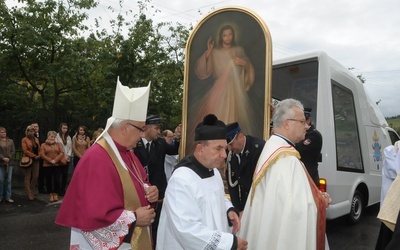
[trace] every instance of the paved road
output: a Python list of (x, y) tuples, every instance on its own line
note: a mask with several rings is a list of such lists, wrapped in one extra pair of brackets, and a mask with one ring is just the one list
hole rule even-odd
[(367, 208), (366, 209), (364, 216), (358, 224), (354, 225), (349, 225), (347, 222), (345, 216), (334, 220), (327, 220), (327, 235), (331, 250), (374, 250), (378, 235), (379, 234), (380, 222), (376, 217), (379, 211), (379, 204), (377, 204)]
[[(69, 236), (70, 232), (68, 228), (62, 227), (55, 224), (54, 221), (58, 211), (60, 203), (48, 203), (48, 195), (38, 195), (38, 200), (33, 201), (28, 201), (25, 197), (23, 190), (14, 190), (14, 204), (0, 204), (0, 249), (39, 250), (69, 249)], [(349, 225), (344, 218), (327, 221), (327, 233), (331, 250), (373, 250), (376, 242), (380, 224), (376, 218), (379, 208), (378, 204), (367, 209), (364, 217), (360, 223), (356, 225)]]
[(13, 204), (3, 203), (0, 204), (0, 249), (36, 250), (37, 249), (44, 250), (65, 249), (69, 249), (69, 236), (70, 232), (68, 228), (62, 227), (55, 224), (54, 221), (58, 211), (59, 206), (59, 202), (51, 204), (47, 201), (48, 195), (41, 194), (37, 196), (38, 200), (30, 201), (25, 197), (23, 190), (14, 190), (13, 198), (15, 202)]

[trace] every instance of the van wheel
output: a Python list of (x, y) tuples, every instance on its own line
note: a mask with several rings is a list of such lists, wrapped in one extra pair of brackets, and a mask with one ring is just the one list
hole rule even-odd
[(364, 209), (363, 202), (363, 197), (360, 191), (356, 190), (354, 194), (353, 198), (351, 202), (351, 208), (350, 212), (348, 216), (348, 220), (351, 224), (355, 224), (359, 222), (363, 213)]

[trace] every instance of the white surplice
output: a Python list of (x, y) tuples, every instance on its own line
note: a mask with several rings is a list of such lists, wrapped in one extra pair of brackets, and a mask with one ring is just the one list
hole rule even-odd
[(157, 244), (157, 249), (169, 250), (190, 249), (198, 250), (199, 249), (231, 249), (234, 238), (232, 231), (228, 224), (227, 215), (227, 209), (233, 207), (231, 203), (225, 196), (223, 182), (220, 174), (217, 169), (212, 169), (214, 176), (203, 179), (191, 169), (186, 167), (180, 167), (175, 170), (168, 183), (165, 196), (158, 229)]
[[(241, 222), (241, 227), (238, 236), (248, 240), (248, 250), (268, 249), (291, 250), (312, 250), (316, 249), (317, 223), (317, 208), (310, 188), (310, 184), (304, 168), (300, 161), (294, 154), (296, 153), (285, 140), (277, 136), (273, 135), (266, 143), (259, 159), (253, 179), (253, 185), (255, 185), (255, 189), (252, 188), (245, 206)], [(260, 175), (263, 171), (264, 163), (268, 160), (274, 163), (264, 176)], [(257, 184), (257, 174), (262, 177)], [(285, 151), (279, 155), (280, 150)]]

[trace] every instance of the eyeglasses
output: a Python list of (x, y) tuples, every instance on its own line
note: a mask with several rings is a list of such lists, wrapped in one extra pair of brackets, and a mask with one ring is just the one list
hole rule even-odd
[(290, 119), (287, 119), (287, 120), (300, 122), (301, 124), (305, 125), (306, 124), (306, 120)]
[(146, 132), (145, 131), (144, 129), (137, 126), (133, 124), (129, 123), (126, 123), (137, 129), (142, 133)]
[(236, 133), (233, 137), (229, 137), (225, 140), (227, 140), (227, 144), (230, 145), (236, 138), (238, 133)]

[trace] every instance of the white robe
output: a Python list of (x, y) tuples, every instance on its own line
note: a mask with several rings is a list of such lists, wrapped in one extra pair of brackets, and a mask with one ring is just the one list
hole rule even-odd
[(169, 250), (190, 249), (196, 250), (203, 249), (231, 249), (234, 238), (232, 231), (228, 224), (227, 215), (227, 209), (233, 207), (231, 203), (225, 196), (223, 182), (220, 174), (217, 169), (213, 169), (214, 176), (202, 179), (192, 170), (186, 167), (179, 167), (174, 172), (169, 181), (166, 191), (158, 229), (157, 244), (157, 249)]
[(382, 180), (381, 193), (380, 206), (382, 206), (383, 202), (388, 191), (391, 185), (395, 179), (398, 174), (400, 174), (400, 154), (398, 154), (395, 148), (396, 147), (392, 145), (388, 145), (383, 151), (383, 155)]
[[(294, 156), (289, 155), (278, 159), (261, 179), (255, 189), (250, 192), (249, 197), (246, 203), (241, 222), (241, 227), (238, 236), (248, 240), (248, 250), (268, 249), (272, 250), (276, 249), (283, 250), (311, 250), (316, 249), (317, 223), (317, 209), (305, 170), (299, 159)], [(282, 147), (289, 147), (288, 143), (281, 138), (273, 135), (266, 143), (258, 161), (253, 182), (254, 185), (257, 173), (260, 173), (261, 168), (268, 159), (272, 159), (278, 148)], [(251, 197), (254, 190), (254, 198)]]
[(166, 176), (168, 182), (172, 174), (174, 168), (178, 162), (178, 159), (179, 155), (165, 155), (165, 158), (164, 169)]

